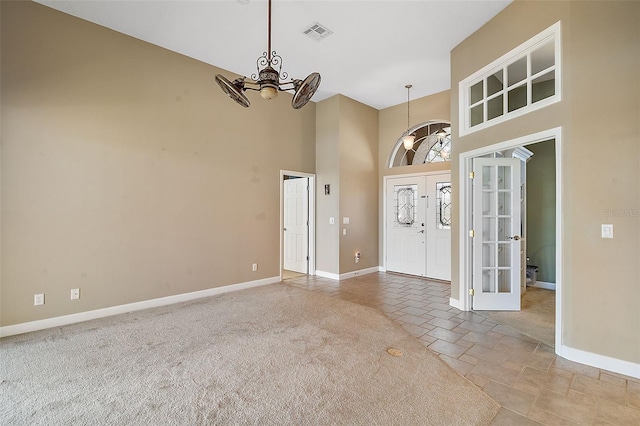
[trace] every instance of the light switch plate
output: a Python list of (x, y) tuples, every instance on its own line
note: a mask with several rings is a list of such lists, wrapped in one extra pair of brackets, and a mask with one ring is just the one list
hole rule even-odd
[(613, 238), (613, 224), (602, 224), (601, 227), (601, 234), (602, 238)]
[(335, 223), (335, 219), (332, 217), (330, 217), (329, 220), (329, 224), (331, 224), (331, 225)]
[(343, 224), (349, 224), (350, 222), (350, 221), (349, 217), (343, 217)]

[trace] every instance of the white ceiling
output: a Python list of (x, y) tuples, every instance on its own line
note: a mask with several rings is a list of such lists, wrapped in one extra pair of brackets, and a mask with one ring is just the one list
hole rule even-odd
[[(513, 0), (415, 0), (411, 1), (371, 0), (342, 1), (338, 0), (274, 0), (272, 7), (272, 47), (283, 59), (283, 70), (291, 77), (302, 79), (315, 70), (322, 75), (322, 84), (312, 100), (319, 101), (339, 93), (378, 109), (406, 102), (406, 84), (412, 84), (411, 100), (449, 89), (451, 84), (449, 54), (452, 49), (508, 5)], [(73, 1), (35, 0), (53, 8), (227, 70), (226, 77), (232, 80), (239, 75), (251, 76), (256, 70), (256, 60), (267, 48), (267, 0), (109, 0), (77, 0)], [(316, 21), (334, 32), (328, 37), (316, 42), (302, 32)]]

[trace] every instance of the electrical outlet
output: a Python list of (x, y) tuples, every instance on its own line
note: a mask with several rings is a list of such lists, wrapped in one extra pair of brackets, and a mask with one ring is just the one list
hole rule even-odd
[(254, 272), (258, 270), (258, 264), (256, 263), (255, 262), (252, 266), (252, 271), (254, 271)]
[(34, 306), (44, 305), (45, 303), (45, 295), (43, 294), (35, 294), (34, 297)]
[(358, 263), (359, 262), (361, 257), (361, 253), (360, 252), (356, 252), (355, 255), (355, 259), (354, 257), (355, 263)]
[(70, 294), (70, 299), (72, 300), (76, 300), (80, 298), (80, 289), (78, 288), (74, 289), (71, 289)]

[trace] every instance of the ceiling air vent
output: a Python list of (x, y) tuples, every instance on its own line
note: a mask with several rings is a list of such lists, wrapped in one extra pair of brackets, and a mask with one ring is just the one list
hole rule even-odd
[(304, 30), (304, 34), (317, 41), (327, 37), (333, 33), (331, 31), (319, 23), (316, 22)]

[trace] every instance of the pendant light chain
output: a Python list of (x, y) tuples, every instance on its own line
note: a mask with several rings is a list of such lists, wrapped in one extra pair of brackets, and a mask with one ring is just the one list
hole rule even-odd
[(410, 93), (409, 93), (412, 86), (411, 84), (407, 84), (405, 87), (407, 88), (407, 131), (409, 131), (410, 125)]
[(410, 133), (410, 90), (412, 87), (411, 83), (405, 86), (407, 89), (407, 129), (406, 134), (403, 138), (403, 144), (404, 148), (408, 151), (413, 149), (413, 147), (415, 140), (415, 136)]

